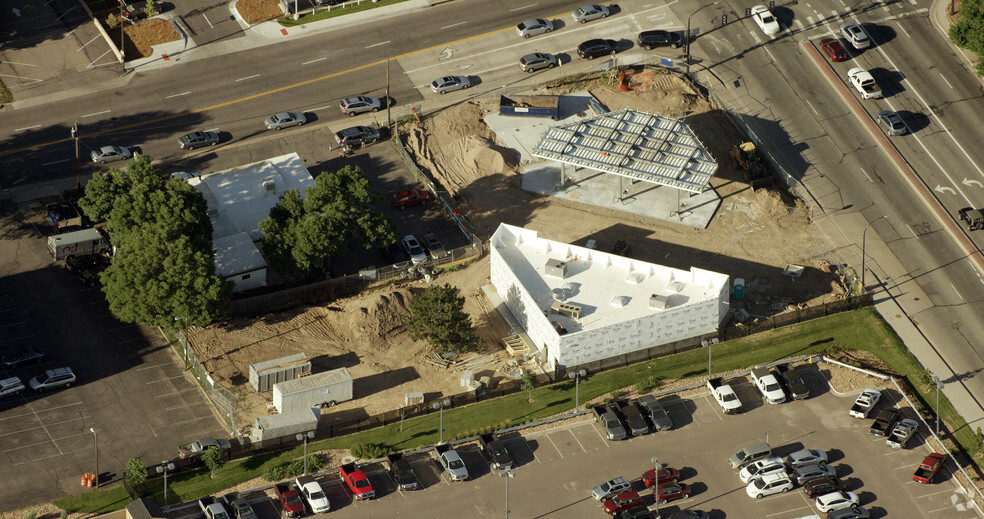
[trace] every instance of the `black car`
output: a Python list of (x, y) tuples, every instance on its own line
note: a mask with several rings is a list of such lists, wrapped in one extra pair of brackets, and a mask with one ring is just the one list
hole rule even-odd
[(806, 495), (812, 499), (825, 494), (836, 492), (845, 488), (843, 483), (837, 476), (829, 476), (821, 478), (815, 479), (807, 482), (803, 485), (803, 489)]
[(578, 55), (582, 58), (591, 60), (596, 57), (608, 55), (614, 56), (619, 51), (619, 44), (616, 40), (600, 39), (593, 39), (581, 43), (577, 48)]
[(80, 272), (79, 271), (78, 277), (80, 284), (84, 287), (92, 287), (99, 283), (99, 275), (106, 267), (102, 265), (97, 265), (93, 267)]
[(380, 248), (380, 251), (390, 264), (394, 264), (406, 262), (410, 260), (406, 253), (400, 245), (399, 243), (393, 243), (388, 246)]
[(637, 404), (648, 417), (652, 423), (654, 430), (657, 431), (669, 430), (673, 428), (673, 423), (668, 414), (660, 402), (652, 395), (644, 395), (637, 400)]
[(138, 20), (147, 17), (146, 7), (148, 2), (144, 0), (131, 2), (123, 4), (122, 17), (128, 20)]
[(798, 399), (803, 399), (808, 398), (810, 394), (809, 389), (802, 377), (795, 368), (787, 364), (776, 365), (776, 370), (780, 375), (778, 378), (780, 383), (789, 398)]
[(615, 516), (618, 519), (659, 519), (659, 516), (655, 515), (655, 513), (651, 511), (644, 504), (637, 507), (627, 510), (622, 511), (621, 513)]
[(681, 36), (677, 33), (661, 30), (642, 31), (638, 37), (638, 42), (639, 46), (646, 50), (650, 50), (653, 48), (667, 46), (674, 49), (679, 47), (682, 40)]
[(27, 347), (3, 356), (2, 362), (5, 367), (12, 368), (16, 368), (30, 363), (39, 364), (44, 360), (46, 353), (42, 351)]
[(66, 271), (73, 273), (77, 273), (94, 267), (102, 263), (102, 259), (97, 255), (82, 255), (78, 256), (69, 256), (66, 260)]
[(397, 483), (400, 490), (414, 490), (418, 488), (418, 483), (410, 464), (401, 454), (395, 453), (387, 456), (389, 464), (390, 472)]

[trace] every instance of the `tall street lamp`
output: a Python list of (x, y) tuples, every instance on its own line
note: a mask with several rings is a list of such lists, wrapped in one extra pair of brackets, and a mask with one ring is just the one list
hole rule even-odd
[(659, 479), (659, 475), (661, 468), (661, 464), (660, 464), (657, 456), (652, 456), (651, 460), (654, 466), (655, 471), (654, 475), (655, 487), (656, 488), (655, 492), (656, 496), (655, 503), (654, 517), (660, 517), (659, 512)]
[(578, 370), (575, 363), (575, 368), (573, 372), (568, 372), (567, 375), (569, 379), (575, 379), (575, 405), (574, 412), (576, 413), (579, 409), (579, 379), (587, 374), (584, 370)]
[(444, 443), (443, 438), (444, 429), (443, 420), (443, 409), (451, 405), (450, 399), (445, 398), (443, 401), (435, 402), (432, 405), (433, 409), (440, 410), (440, 438), (439, 445)]
[(688, 18), (687, 28), (685, 54), (686, 52), (686, 70), (688, 75), (690, 71), (690, 63), (691, 57), (690, 53), (691, 33), (691, 20), (694, 15), (701, 10), (707, 7), (719, 4), (716, 0), (715, 2), (702, 6), (693, 12)]
[(506, 478), (506, 498), (505, 515), (506, 519), (508, 519), (510, 513), (509, 506), (509, 479), (515, 477), (515, 471), (511, 469), (498, 470), (498, 476)]
[(98, 461), (98, 455), (97, 434), (94, 428), (90, 426), (89, 431), (93, 434), (94, 440), (93, 447), (94, 445), (95, 471), (95, 488), (99, 488), (100, 481), (100, 477)]
[(865, 291), (865, 262), (866, 256), (865, 252), (866, 240), (866, 233), (869, 228), (877, 221), (881, 219), (887, 219), (887, 215), (883, 215), (871, 221), (865, 228), (863, 232), (862, 241), (862, 268), (861, 285), (862, 291)]
[(169, 460), (163, 460), (160, 465), (155, 468), (158, 474), (163, 473), (164, 483), (164, 506), (167, 507), (168, 501), (168, 494), (167, 479), (168, 471), (172, 471), (175, 469), (175, 465)]
[(942, 382), (936, 375), (932, 376), (932, 380), (936, 388), (936, 435), (939, 439), (939, 424), (940, 420), (939, 415), (939, 393), (943, 386)]
[(308, 475), (307, 466), (307, 444), (308, 438), (313, 439), (314, 435), (314, 431), (309, 431), (305, 433), (300, 433), (296, 435), (296, 439), (299, 441), (303, 440), (304, 444), (304, 475)]

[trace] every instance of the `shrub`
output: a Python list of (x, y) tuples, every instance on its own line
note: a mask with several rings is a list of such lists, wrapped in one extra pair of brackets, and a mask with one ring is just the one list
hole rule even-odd
[(391, 451), (390, 447), (380, 444), (375, 444), (372, 443), (368, 444), (362, 444), (358, 445), (351, 450), (352, 456), (362, 459), (375, 459), (383, 457)]
[[(304, 471), (304, 460), (303, 457), (272, 467), (262, 476), (269, 481), (273, 482), (296, 477), (302, 475)], [(307, 468), (309, 473), (315, 473), (320, 471), (324, 465), (324, 461), (321, 456), (313, 454), (308, 456)]]
[(127, 483), (132, 487), (136, 487), (146, 481), (148, 474), (148, 472), (144, 464), (138, 458), (131, 458), (126, 462), (125, 469), (125, 478)]
[(35, 511), (30, 511), (25, 517), (25, 519), (35, 519), (37, 514), (37, 512)]
[(648, 393), (660, 385), (660, 377), (654, 375), (650, 375), (636, 382), (635, 387), (636, 392), (640, 394)]
[(114, 29), (120, 26), (120, 20), (116, 15), (111, 13), (107, 16), (106, 21), (106, 25), (110, 28)]

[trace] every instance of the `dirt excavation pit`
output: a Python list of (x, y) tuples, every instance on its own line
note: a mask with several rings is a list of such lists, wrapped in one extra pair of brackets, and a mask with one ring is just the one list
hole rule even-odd
[[(623, 214), (521, 191), (518, 154), (500, 145), (482, 118), (497, 107), (497, 100), (461, 103), (424, 116), (423, 122), (403, 129), (408, 147), (423, 169), (452, 193), (460, 211), (469, 218), (479, 236), (486, 240), (501, 222), (534, 229), (547, 239), (582, 244), (589, 237), (597, 240), (597, 249), (608, 251), (616, 240), (626, 240), (631, 258), (686, 270), (697, 267), (745, 279), (745, 300), (733, 302), (733, 308), (745, 310), (752, 319), (843, 298), (844, 290), (839, 279), (818, 255), (825, 238), (791, 197), (770, 188), (751, 190), (742, 173), (731, 166), (729, 150), (743, 139), (728, 118), (677, 77), (658, 74), (633, 85), (649, 85), (649, 90), (618, 91), (618, 87), (583, 81), (565, 88), (589, 91), (609, 109), (631, 108), (685, 120), (721, 165), (710, 183), (723, 201), (707, 229), (696, 229), (674, 224), (637, 221)], [(403, 321), (414, 293), (424, 289), (425, 280), (392, 284), (327, 304), (189, 330), (189, 342), (215, 380), (237, 393), (241, 406), (236, 425), (252, 423), (254, 417), (268, 414), (272, 393), (257, 394), (248, 384), (249, 365), (301, 352), (311, 359), (315, 373), (346, 366), (354, 378), (354, 399), (324, 412), (346, 421), (400, 408), (407, 392), (423, 392), (427, 400), (463, 391), (458, 370), (473, 369), (476, 377), (491, 376), (495, 380), (511, 376), (501, 339), (513, 333), (480, 291), (490, 281), (487, 256), (458, 271), (440, 273), (433, 282), (456, 285), (466, 300), (465, 308), (482, 336), (480, 351), (463, 357), (457, 365), (445, 369), (425, 360), (430, 348), (426, 343), (410, 339)], [(794, 280), (781, 274), (788, 263), (807, 267), (801, 276)], [(564, 88), (543, 89), (536, 94), (563, 94)]]

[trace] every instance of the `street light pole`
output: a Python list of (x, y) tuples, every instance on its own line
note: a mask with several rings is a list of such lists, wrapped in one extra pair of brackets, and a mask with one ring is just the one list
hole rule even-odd
[(887, 219), (887, 215), (883, 215), (871, 221), (865, 228), (863, 232), (862, 241), (862, 266), (861, 285), (862, 291), (865, 291), (865, 264), (866, 256), (865, 252), (866, 240), (866, 233), (869, 228), (877, 221), (881, 219)]
[(942, 382), (936, 375), (932, 376), (932, 380), (936, 388), (936, 435), (939, 440), (939, 394), (942, 387)]
[(505, 515), (506, 519), (508, 519), (510, 513), (509, 506), (509, 479), (515, 477), (515, 472), (512, 468), (498, 471), (498, 475), (501, 477), (506, 477), (506, 498)]
[(167, 479), (168, 471), (171, 470), (173, 471), (175, 468), (174, 464), (169, 461), (171, 460), (163, 460), (160, 465), (156, 467), (157, 474), (163, 473), (164, 483), (164, 506), (166, 507), (168, 503), (168, 494)]
[(310, 431), (305, 433), (300, 433), (295, 436), (298, 441), (303, 440), (304, 444), (304, 451), (303, 449), (304, 457), (304, 475), (308, 475), (307, 464), (307, 444), (308, 438), (314, 438), (314, 431)]
[(95, 471), (95, 488), (99, 488), (100, 481), (100, 477), (98, 461), (98, 453), (97, 434), (94, 428), (90, 426), (89, 431), (93, 434), (94, 440), (93, 447), (94, 445)]
[(654, 517), (660, 517), (659, 512), (659, 501), (660, 503), (659, 494), (659, 475), (661, 468), (661, 464), (660, 464), (657, 456), (652, 456), (651, 460), (654, 465), (655, 472), (654, 476), (655, 488), (655, 492), (654, 492), (656, 496), (655, 503)]
[(685, 52), (686, 54), (686, 71), (689, 76), (690, 69), (690, 63), (691, 57), (690, 53), (691, 33), (691, 20), (694, 15), (701, 10), (712, 5), (715, 5), (719, 2), (715, 1), (715, 2), (702, 6), (696, 10), (688, 17)]
[(579, 409), (579, 380), (580, 374), (577, 368), (577, 361), (575, 361), (575, 368), (573, 372), (569, 372), (567, 375), (569, 379), (575, 379), (575, 405), (574, 412), (576, 413)]
[(439, 445), (444, 444), (443, 437), (444, 430), (443, 419), (443, 409), (446, 407), (451, 405), (451, 400), (446, 398), (442, 401), (436, 402), (432, 404), (432, 408), (440, 410), (440, 436)]

